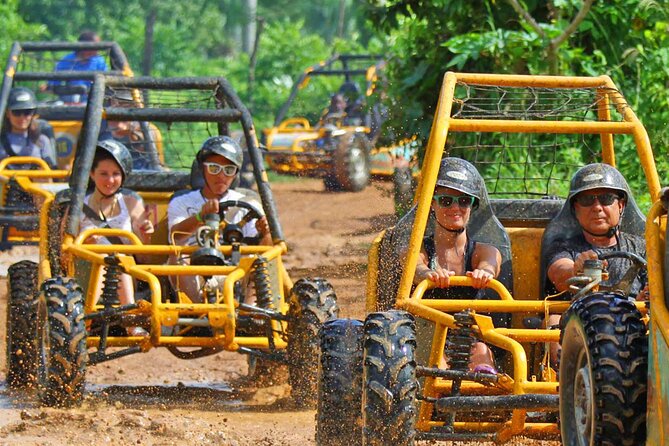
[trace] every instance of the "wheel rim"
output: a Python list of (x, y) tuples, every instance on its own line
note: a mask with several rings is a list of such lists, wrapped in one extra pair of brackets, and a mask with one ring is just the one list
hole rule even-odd
[(575, 422), (578, 433), (579, 444), (583, 446), (589, 445), (592, 433), (593, 414), (592, 393), (592, 383), (586, 360), (586, 363), (581, 365), (576, 373), (574, 385), (574, 408)]
[(357, 181), (365, 178), (366, 174), (366, 164), (364, 156), (364, 152), (358, 147), (355, 146), (350, 148), (351, 172), (351, 177)]

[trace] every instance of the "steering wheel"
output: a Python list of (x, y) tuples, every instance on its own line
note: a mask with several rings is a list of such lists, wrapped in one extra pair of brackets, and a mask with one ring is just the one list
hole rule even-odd
[[(262, 236), (245, 237), (243, 234), (243, 227), (253, 219), (259, 219), (264, 216), (264, 212), (256, 206), (248, 202), (237, 200), (228, 200), (219, 203), (220, 231), (225, 244), (239, 243), (250, 244), (258, 244)], [(231, 222), (226, 219), (226, 212), (234, 207), (247, 210), (246, 214), (237, 222)]]
[(628, 269), (623, 276), (617, 283), (604, 287), (605, 288), (611, 291), (623, 293), (624, 297), (630, 295), (633, 283), (640, 270), (647, 268), (647, 261), (642, 257), (635, 253), (623, 251), (613, 251), (598, 255), (599, 260), (606, 260), (614, 258), (618, 258), (630, 260), (632, 264)]

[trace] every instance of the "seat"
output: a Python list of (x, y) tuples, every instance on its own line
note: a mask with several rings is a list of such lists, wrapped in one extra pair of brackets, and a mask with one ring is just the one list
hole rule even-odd
[[(540, 275), (541, 290), (544, 290), (548, 294), (553, 294), (555, 291), (551, 284), (548, 283), (547, 278), (548, 260), (547, 256), (548, 247), (555, 243), (569, 239), (578, 235), (582, 231), (573, 213), (569, 202), (566, 199), (558, 214), (549, 222), (544, 231), (541, 242)], [(645, 231), (645, 218), (643, 214), (640, 210), (626, 181), (623, 178), (624, 188), (627, 194), (627, 202), (619, 226), (622, 232), (628, 233), (644, 237)]]

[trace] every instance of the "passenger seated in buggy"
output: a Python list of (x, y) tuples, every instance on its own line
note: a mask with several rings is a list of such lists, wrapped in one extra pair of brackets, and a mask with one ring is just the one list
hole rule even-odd
[[(601, 256), (617, 251), (635, 254), (638, 258), (645, 259), (646, 253), (644, 233), (645, 221), (633, 198), (624, 177), (613, 167), (607, 164), (596, 163), (583, 166), (572, 178), (568, 197), (561, 211), (546, 228), (542, 240), (542, 269), (545, 273), (547, 295), (569, 290), (570, 279), (583, 273), (585, 261), (596, 260)], [(624, 285), (622, 292), (632, 298), (647, 300), (647, 279), (644, 271), (627, 258), (615, 257), (605, 260), (609, 277), (600, 284), (605, 287)], [(560, 321), (560, 315), (551, 315), (548, 320), (548, 327), (557, 327)], [(559, 346), (554, 343), (551, 347), (551, 361), (557, 364)], [(635, 277), (626, 277), (627, 271), (637, 272)]]
[[(207, 215), (225, 213), (226, 221), (233, 223), (243, 222), (241, 229), (243, 240), (263, 245), (271, 245), (272, 241), (268, 222), (259, 206), (247, 205), (246, 213), (238, 208), (239, 203), (244, 201), (245, 195), (233, 189), (232, 185), (238, 174), (243, 162), (243, 153), (241, 147), (229, 136), (215, 136), (206, 139), (196, 156), (197, 166), (201, 172), (204, 183), (202, 187), (174, 197), (168, 205), (168, 224), (170, 241), (180, 245), (196, 245), (195, 236), (197, 229), (205, 224), (204, 220)], [(181, 290), (194, 302), (203, 302), (200, 293), (201, 286), (198, 276), (180, 276), (171, 279), (175, 288)], [(182, 256), (178, 258), (170, 257), (170, 264), (190, 264), (190, 258)], [(245, 216), (250, 221), (245, 221)], [(249, 218), (247, 214), (254, 217)]]
[[(489, 282), (500, 274), (502, 260), (500, 252), (495, 246), (470, 238), (466, 230), (473, 209), (477, 207), (481, 199), (480, 190), (485, 187), (475, 167), (466, 161), (458, 158), (444, 158), (441, 163), (431, 205), (431, 211), (434, 215), (434, 233), (424, 238), (419, 259), (414, 278), (415, 285), (428, 278), (440, 288), (429, 291), (424, 297), (467, 299), (476, 297), (478, 289), (485, 288)], [(476, 372), (497, 373), (492, 352), (483, 342), (476, 342), (471, 350), (470, 369)], [(473, 278), (473, 288), (449, 288), (450, 276), (461, 276), (465, 275)]]
[[(122, 188), (123, 183), (132, 170), (132, 159), (128, 150), (122, 143), (112, 140), (104, 140), (98, 142), (90, 174), (93, 191), (84, 198), (83, 215), (80, 227), (80, 232), (92, 228), (106, 228), (123, 229), (135, 233), (144, 242), (148, 242), (151, 235), (154, 231), (153, 225), (148, 217), (148, 213), (140, 196), (133, 192)], [(134, 303), (134, 288), (132, 278), (127, 274), (120, 274), (119, 299), (122, 305)], [(90, 236), (85, 243), (110, 244), (121, 244), (127, 242), (122, 237)], [(126, 329), (130, 336), (148, 336), (146, 330), (137, 326)], [(98, 279), (97, 298), (101, 295), (103, 282), (102, 273)]]

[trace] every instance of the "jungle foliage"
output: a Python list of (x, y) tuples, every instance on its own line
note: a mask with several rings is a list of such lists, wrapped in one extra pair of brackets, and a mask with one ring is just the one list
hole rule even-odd
[[(324, 0), (316, 4), (308, 0), (258, 1), (256, 15), (259, 40), (255, 59), (240, 43), (249, 21), (244, 6), (255, 2), (248, 0), (193, 0), (189, 1), (115, 0), (104, 2), (88, 0), (7, 0), (0, 5), (0, 15), (5, 26), (0, 42), (0, 55), (3, 61), (13, 40), (75, 40), (81, 29), (96, 29), (104, 40), (117, 40), (128, 56), (135, 73), (149, 72), (157, 76), (225, 75), (251, 109), (258, 128), (268, 126), (290, 91), (292, 83), (303, 69), (337, 52), (385, 53), (390, 57), (389, 98), (396, 133), (427, 135), (444, 71), (581, 75), (610, 74), (649, 131), (661, 173), (669, 172), (669, 161), (665, 155), (669, 140), (669, 3), (659, 0), (378, 0)], [(619, 158), (623, 172), (633, 179), (640, 172), (630, 172), (629, 143)], [(147, 24), (153, 23), (152, 53), (146, 66)], [(123, 20), (118, 20), (118, 11), (123, 11)]]

